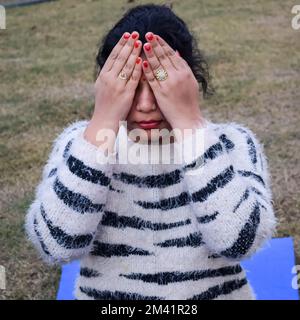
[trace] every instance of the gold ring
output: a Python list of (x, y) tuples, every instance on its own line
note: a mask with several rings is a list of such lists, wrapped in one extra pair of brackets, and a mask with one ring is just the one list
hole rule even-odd
[(155, 76), (157, 80), (162, 81), (166, 80), (168, 76), (168, 74), (166, 70), (162, 68), (159, 68), (159, 69), (155, 71)]
[(119, 74), (119, 78), (124, 79), (122, 80), (127, 80), (128, 78), (127, 74), (123, 71), (122, 70)]

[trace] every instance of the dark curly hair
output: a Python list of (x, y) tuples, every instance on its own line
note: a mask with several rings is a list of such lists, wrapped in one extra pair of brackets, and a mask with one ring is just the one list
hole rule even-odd
[(195, 36), (190, 32), (185, 22), (173, 12), (170, 5), (166, 4), (159, 5), (153, 4), (147, 4), (143, 5), (139, 5), (127, 10), (123, 16), (113, 27), (102, 40), (100, 43), (96, 59), (96, 66), (94, 75), (95, 81), (99, 74), (106, 60), (124, 32), (130, 32), (137, 31), (140, 35), (139, 39), (144, 43), (146, 42), (145, 35), (149, 30), (162, 37), (174, 50), (178, 50), (182, 58), (186, 60), (199, 84), (199, 88), (202, 89), (203, 97), (212, 94), (213, 90), (210, 85), (209, 76), (208, 65), (201, 51), (199, 50)]

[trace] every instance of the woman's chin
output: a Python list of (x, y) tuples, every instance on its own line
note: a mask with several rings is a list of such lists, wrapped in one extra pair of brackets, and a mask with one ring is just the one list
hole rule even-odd
[(152, 144), (150, 143), (156, 144), (161, 143), (159, 144), (166, 143), (172, 143), (172, 137), (170, 137), (170, 132), (168, 129), (164, 128), (162, 129), (139, 129), (141, 133), (141, 134), (136, 135), (136, 131), (134, 135), (130, 135), (130, 131), (128, 129), (128, 134), (130, 139), (137, 143), (148, 144)]

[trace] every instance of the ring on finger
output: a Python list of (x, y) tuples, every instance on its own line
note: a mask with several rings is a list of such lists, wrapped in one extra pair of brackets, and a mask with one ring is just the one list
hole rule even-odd
[(168, 78), (168, 74), (166, 70), (163, 68), (162, 67), (158, 68), (155, 72), (154, 71), (155, 77), (158, 81), (163, 81), (167, 79)]
[(122, 70), (119, 74), (118, 77), (122, 79), (123, 80), (127, 80), (128, 78), (128, 76), (126, 72)]

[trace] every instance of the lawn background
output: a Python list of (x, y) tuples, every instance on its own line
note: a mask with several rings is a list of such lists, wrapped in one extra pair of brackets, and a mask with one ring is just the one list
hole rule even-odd
[[(27, 209), (33, 199), (35, 187), (40, 180), (43, 167), (50, 151), (53, 140), (69, 122), (89, 118), (93, 109), (93, 76), (95, 56), (100, 39), (114, 24), (128, 8), (148, 1), (103, 0), (99, 1), (62, 0), (27, 7), (6, 9), (6, 30), (0, 30), (0, 170), (1, 174), (0, 235), (0, 264), (6, 268), (7, 289), (0, 291), (0, 299), (55, 299), (61, 270), (43, 264), (32, 245), (24, 238), (24, 218)], [(275, 211), (279, 222), (277, 236), (294, 236), (297, 261), (300, 265), (300, 200), (299, 195), (300, 169), (299, 163), (300, 151), (300, 117), (299, 112), (300, 90), (300, 31), (293, 30), (291, 25), (293, 1), (205, 0), (174, 0), (173, 11), (184, 19), (197, 38), (199, 46), (204, 52), (210, 64), (213, 84), (216, 90), (215, 95), (201, 104), (204, 115), (217, 122), (235, 121), (244, 124), (254, 131), (264, 145), (271, 172)], [(164, 1), (151, 1), (160, 4)]]

